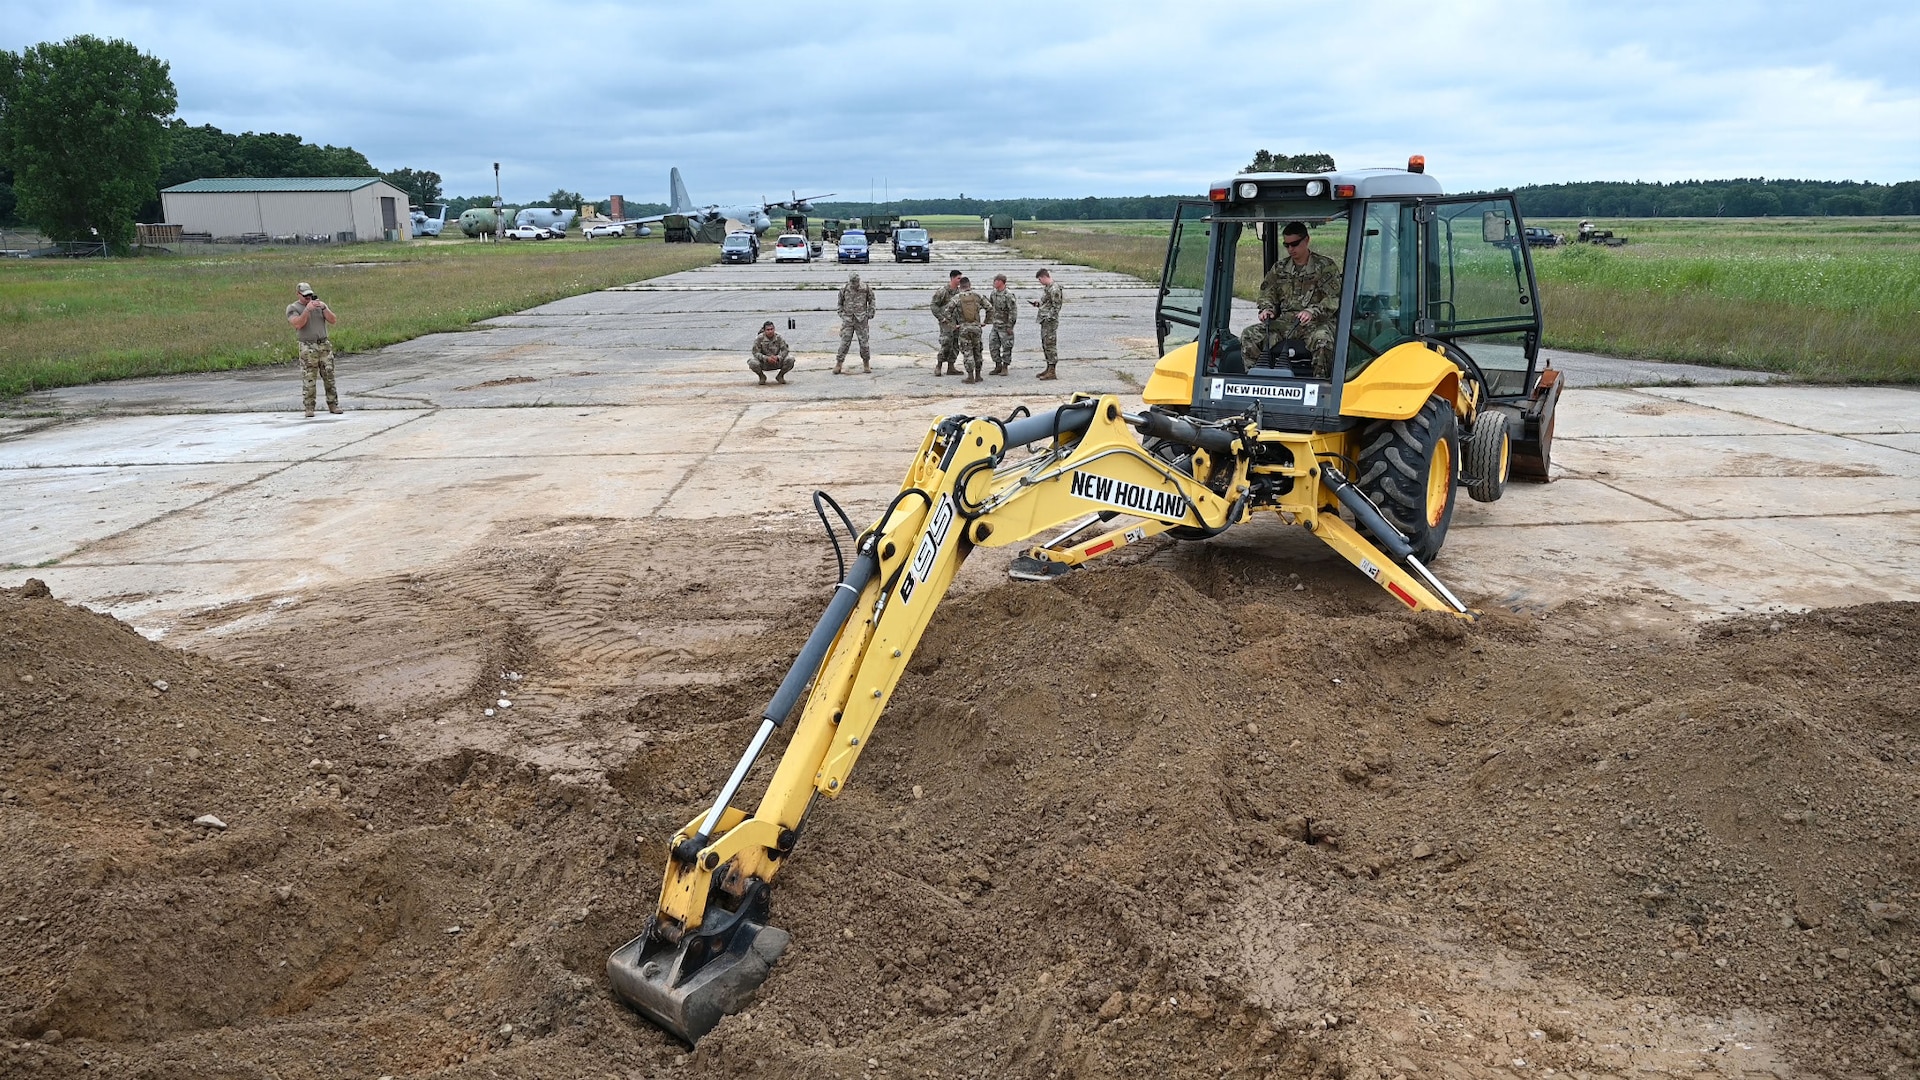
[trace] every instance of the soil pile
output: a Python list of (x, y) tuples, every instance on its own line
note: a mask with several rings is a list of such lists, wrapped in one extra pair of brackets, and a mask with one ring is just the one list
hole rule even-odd
[[(1610, 635), (1604, 606), (1458, 622), (1371, 609), (1279, 562), (1193, 544), (1043, 586), (998, 584), (954, 598), (936, 619), (844, 797), (821, 805), (774, 893), (774, 917), (795, 939), (756, 1003), (687, 1053), (612, 1001), (600, 973), (606, 953), (641, 927), (654, 902), (665, 840), (710, 798), (816, 607), (740, 574), (716, 573), (676, 606), (629, 604), (628, 620), (752, 609), (751, 630), (652, 659), (656, 670), (612, 712), (601, 682), (586, 731), (608, 731), (597, 773), (572, 754), (564, 770), (424, 739), (397, 699), (352, 708), (355, 687), (292, 678), (257, 640), (244, 666), (165, 648), (55, 599), (0, 592), (0, 835), (9, 853), (0, 865), (0, 1072), (242, 1076), (1358, 1076), (1603, 1075), (1650, 1071), (1907, 1075), (1920, 1055), (1920, 840), (1919, 605), (1886, 605), (1717, 623), (1688, 640)], [(479, 611), (461, 609), (553, 695), (581, 657), (547, 650), (518, 609)], [(673, 596), (673, 582), (646, 579), (621, 588)], [(473, 709), (471, 687), (432, 707)]]

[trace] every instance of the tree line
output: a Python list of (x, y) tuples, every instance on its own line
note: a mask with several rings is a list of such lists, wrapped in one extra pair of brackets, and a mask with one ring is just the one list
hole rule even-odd
[(1672, 183), (1600, 182), (1527, 185), (1514, 189), (1522, 214), (1532, 217), (1728, 217), (1920, 215), (1920, 180), (1881, 185), (1869, 182), (1742, 178), (1726, 180), (1685, 181)]
[(0, 223), (28, 222), (53, 240), (100, 242), (124, 252), (133, 240), (135, 221), (160, 219), (160, 188), (207, 177), (379, 176), (401, 189), (417, 207), (441, 200), (441, 179), (436, 172), (404, 168), (382, 173), (353, 148), (311, 144), (294, 134), (244, 132), (234, 135), (211, 125), (192, 126), (172, 115), (178, 102), (168, 64), (122, 40), (79, 35), (62, 42), (37, 44), (17, 53), (0, 50)]

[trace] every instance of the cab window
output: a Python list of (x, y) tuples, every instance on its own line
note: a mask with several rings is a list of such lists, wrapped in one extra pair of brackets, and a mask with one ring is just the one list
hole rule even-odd
[(1524, 261), (1524, 240), (1508, 199), (1450, 202), (1436, 206), (1429, 270), (1429, 313), (1436, 335), (1475, 334), (1532, 327), (1535, 318)]
[(1398, 203), (1369, 203), (1365, 211), (1358, 270), (1354, 284), (1353, 315), (1346, 374), (1350, 380), (1374, 358), (1400, 342), (1416, 336), (1418, 312), (1418, 260), (1417, 227), (1413, 205)]

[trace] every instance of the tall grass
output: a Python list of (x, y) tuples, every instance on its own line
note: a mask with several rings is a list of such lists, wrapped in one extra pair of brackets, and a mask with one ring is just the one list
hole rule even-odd
[(450, 329), (576, 294), (702, 265), (714, 259), (711, 247), (639, 241), (562, 241), (521, 244), (440, 243), (227, 251), (209, 254), (90, 260), (8, 260), (0, 264), (0, 397), (121, 377), (233, 369), (290, 360), (298, 351), (283, 312), (297, 281), (307, 280), (340, 317), (330, 334), (338, 349), (351, 353)]
[[(1534, 252), (1549, 345), (1619, 356), (1767, 370), (1823, 382), (1920, 382), (1920, 221), (1893, 219), (1784, 219), (1741, 221), (1643, 221), (1604, 224), (1631, 239), (1625, 248), (1574, 245)], [(1158, 281), (1169, 224), (1145, 222), (1023, 224), (1012, 243), (1032, 257), (1091, 265)], [(1241, 251), (1235, 291), (1245, 297), (1258, 266)], [(1571, 234), (1574, 222), (1534, 222)]]

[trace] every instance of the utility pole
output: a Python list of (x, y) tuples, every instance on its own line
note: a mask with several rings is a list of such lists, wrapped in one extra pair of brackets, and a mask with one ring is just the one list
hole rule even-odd
[(496, 182), (496, 197), (493, 204), (496, 220), (496, 228), (493, 234), (494, 241), (500, 240), (504, 226), (503, 202), (501, 197), (500, 174), (500, 163), (496, 161), (492, 164)]

